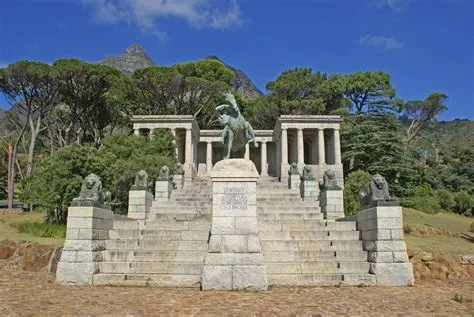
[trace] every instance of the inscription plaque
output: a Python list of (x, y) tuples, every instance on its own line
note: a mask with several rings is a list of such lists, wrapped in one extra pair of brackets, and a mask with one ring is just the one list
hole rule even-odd
[(230, 211), (235, 210), (248, 210), (249, 188), (241, 186), (236, 186), (234, 187), (230, 187), (224, 188), (224, 192), (221, 200), (220, 207), (222, 210), (226, 210)]

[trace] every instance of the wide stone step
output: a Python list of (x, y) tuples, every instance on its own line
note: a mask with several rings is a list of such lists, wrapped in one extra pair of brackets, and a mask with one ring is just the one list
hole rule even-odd
[(303, 201), (301, 197), (288, 196), (286, 197), (281, 196), (269, 197), (258, 197), (257, 195), (257, 204), (260, 203), (264, 203), (268, 202), (273, 203), (281, 202), (279, 203), (286, 202), (298, 202)]
[(203, 262), (199, 262), (195, 263), (191, 262), (176, 262), (171, 262), (99, 262), (99, 272), (102, 273), (124, 274), (143, 273), (173, 274), (186, 275), (196, 275), (201, 274), (203, 267)]
[(297, 251), (283, 251), (265, 250), (263, 251), (265, 263), (284, 263), (307, 262), (309, 261), (326, 262), (367, 262), (367, 251), (357, 250), (345, 251), (323, 250), (333, 247), (321, 245), (318, 249), (313, 245), (308, 244), (304, 246)]
[(202, 209), (208, 208), (212, 205), (212, 201), (205, 201), (187, 200), (177, 201), (173, 200), (170, 200), (166, 201), (153, 201), (152, 203), (152, 207), (155, 208), (162, 208), (166, 209), (168, 207), (177, 207), (190, 208), (188, 207)]
[(281, 206), (276, 207), (274, 206), (269, 206), (264, 204), (260, 204), (258, 205), (257, 206), (257, 212), (268, 213), (297, 213), (312, 212), (312, 213), (316, 212), (320, 212), (321, 208), (320, 207), (315, 205), (313, 206), (293, 207), (292, 205), (283, 207)]
[(166, 251), (154, 249), (151, 244), (149, 249), (139, 248), (126, 250), (120, 249), (108, 249), (101, 252), (103, 262), (137, 262), (141, 261), (146, 262), (165, 262), (169, 261), (184, 262), (203, 262), (208, 250), (202, 251)]
[(269, 285), (276, 286), (330, 286), (341, 285), (343, 282), (343, 274), (268, 274), (268, 281)]
[(162, 274), (109, 274), (101, 273), (93, 275), (93, 284), (98, 285), (132, 286), (170, 287), (181, 287), (200, 288), (201, 274), (195, 275)]
[(293, 200), (289, 201), (285, 200), (277, 201), (278, 200), (273, 200), (257, 201), (257, 206), (266, 207), (291, 207), (295, 208), (302, 207), (319, 207), (319, 201), (304, 201), (300, 199), (296, 200)]
[(261, 221), (267, 221), (290, 220), (323, 220), (323, 214), (319, 212), (305, 213), (295, 213), (297, 212), (289, 213), (267, 213), (259, 212), (258, 215), (258, 220)]
[(212, 211), (212, 206), (205, 207), (201, 207), (197, 208), (198, 207), (177, 206), (169, 207), (171, 206), (161, 207), (163, 206), (158, 207), (154, 206), (156, 207), (151, 207), (150, 210), (149, 214), (210, 214), (211, 209)]
[(202, 219), (190, 221), (176, 221), (172, 220), (166, 221), (159, 221), (149, 219), (144, 221), (143, 220), (139, 221), (113, 221), (113, 229), (139, 230), (206, 230), (210, 229), (210, 221), (206, 219)]
[(276, 241), (280, 240), (287, 241), (295, 241), (322, 240), (326, 240), (330, 241), (337, 240), (354, 240), (359, 241), (359, 235), (360, 235), (358, 231), (341, 231), (343, 230), (335, 231), (322, 231), (298, 231), (294, 231), (277, 231), (273, 232), (269, 231), (265, 231), (260, 233), (260, 237), (262, 241)]
[[(317, 221), (312, 221), (309, 227), (310, 227), (309, 231), (322, 230), (331, 230), (356, 231), (356, 222), (336, 222), (329, 220), (319, 220)], [(285, 221), (279, 220), (281, 221), (270, 221), (266, 222), (260, 221), (259, 224), (259, 228), (260, 232), (269, 231), (273, 232), (278, 231), (297, 231), (300, 227), (301, 222)]]
[(171, 220), (182, 221), (190, 221), (202, 219), (210, 219), (210, 214), (194, 213), (158, 213), (154, 214), (150, 214), (148, 218), (153, 219), (153, 215), (157, 221), (163, 221), (161, 220), (167, 221)]
[(311, 273), (328, 274), (349, 273), (368, 274), (370, 267), (370, 263), (366, 262), (305, 262), (301, 263), (266, 263), (267, 273), (270, 274), (306, 274)]
[(297, 241), (284, 241), (266, 240), (262, 239), (262, 251), (293, 251), (316, 250), (327, 251), (331, 250), (336, 251), (341, 251), (345, 250), (352, 251), (363, 251), (363, 246), (361, 241), (353, 240), (325, 240), (303, 241), (305, 240)]

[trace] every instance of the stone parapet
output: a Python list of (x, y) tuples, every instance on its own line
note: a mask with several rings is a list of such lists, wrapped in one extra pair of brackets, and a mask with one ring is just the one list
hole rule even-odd
[(112, 211), (94, 207), (69, 207), (68, 213), (66, 239), (60, 260), (58, 264), (56, 276), (57, 282), (62, 284), (91, 285), (93, 281), (93, 275), (99, 272), (99, 263), (102, 259), (101, 251), (105, 250), (105, 242), (108, 238), (109, 231), (113, 226), (113, 215)]
[(154, 198), (152, 193), (146, 190), (130, 190), (129, 193), (128, 214), (128, 218), (135, 219), (148, 219), (148, 214)]

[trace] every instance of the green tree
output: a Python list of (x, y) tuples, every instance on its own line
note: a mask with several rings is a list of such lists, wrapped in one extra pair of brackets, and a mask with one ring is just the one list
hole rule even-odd
[(111, 159), (104, 159), (97, 148), (90, 146), (83, 146), (75, 144), (56, 150), (53, 155), (46, 157), (38, 162), (38, 168), (31, 178), (27, 180), (20, 198), (25, 201), (33, 202), (38, 206), (44, 209), (47, 215), (46, 222), (65, 223), (67, 218), (67, 210), (73, 198), (78, 197), (81, 187), (82, 180), (90, 173), (94, 173), (100, 176), (104, 185), (109, 183), (110, 177), (108, 170)]
[(123, 212), (127, 210), (128, 196), (128, 191), (133, 183), (135, 175), (140, 169), (144, 169), (149, 173), (151, 182), (155, 180), (161, 167), (166, 165), (173, 169), (175, 161), (175, 149), (172, 134), (168, 131), (157, 131), (153, 140), (143, 137), (138, 137), (121, 133), (114, 133), (104, 137), (102, 146), (98, 149), (89, 145), (79, 145), (75, 144), (58, 149), (49, 156), (45, 156), (38, 164), (38, 170), (25, 182), (21, 197), (23, 201), (32, 202), (47, 211), (47, 222), (65, 223), (67, 216), (67, 210), (73, 198), (79, 195), (82, 181), (89, 173), (95, 173), (101, 177), (104, 190), (110, 190), (112, 195), (111, 205), (115, 212)]
[(68, 120), (68, 126), (61, 132), (64, 137), (64, 144), (70, 144), (75, 141), (81, 143), (89, 140), (98, 145), (103, 137), (107, 126), (110, 133), (115, 126), (116, 122), (121, 120), (121, 110), (117, 105), (117, 98), (114, 96), (122, 91), (115, 85), (120, 85), (123, 78), (119, 70), (100, 64), (91, 64), (73, 59), (69, 60), (58, 60), (53, 65), (53, 70), (57, 73), (60, 80), (59, 84), (60, 99), (67, 108)]
[(408, 128), (406, 133), (407, 141), (407, 145), (423, 130), (427, 123), (435, 119), (438, 115), (447, 110), (445, 103), (447, 96), (441, 93), (432, 93), (423, 101), (416, 100), (407, 102), (404, 107), (404, 114), (411, 122)]
[(399, 197), (403, 197), (410, 194), (411, 190), (420, 183), (421, 177), (419, 164), (409, 156), (404, 146), (401, 126), (399, 121), (395, 116), (388, 114), (379, 114), (369, 116), (357, 115), (346, 118), (341, 128), (342, 157), (345, 174), (358, 170), (366, 171), (371, 174), (380, 174), (385, 177), (393, 194)]
[(180, 64), (175, 65), (171, 67), (150, 67), (138, 70), (133, 75), (130, 89), (131, 95), (137, 110), (141, 114), (172, 114), (176, 115), (181, 114), (193, 115), (198, 121), (201, 127), (207, 127), (213, 115), (213, 109), (221, 98), (222, 93), (230, 90), (234, 73), (219, 61), (207, 59), (202, 61)]
[[(33, 159), (36, 142), (40, 130), (42, 119), (58, 101), (57, 79), (47, 64), (24, 61), (20, 61), (10, 65), (4, 69), (0, 69), (0, 91), (5, 97), (7, 101), (11, 106), (15, 105), (19, 110), (19, 118), (18, 122), (20, 127), (13, 150), (13, 162), (16, 162), (19, 145), (28, 129), (30, 133), (30, 143), (28, 151), (28, 159), (26, 176), (30, 177), (33, 166)], [(11, 174), (12, 176), (8, 185), (8, 207), (12, 208), (14, 186), (16, 171), (16, 167), (13, 163)]]
[(344, 93), (345, 97), (352, 103), (353, 108), (355, 108), (356, 113), (363, 113), (365, 107), (368, 113), (384, 111), (388, 109), (393, 109), (393, 99), (395, 96), (395, 90), (391, 85), (390, 81), (391, 81), (390, 75), (384, 72), (357, 72), (343, 77)]
[(357, 214), (361, 208), (359, 197), (360, 191), (365, 190), (371, 178), (370, 174), (362, 170), (358, 170), (348, 174), (345, 181), (344, 188), (344, 207), (346, 216), (353, 215)]

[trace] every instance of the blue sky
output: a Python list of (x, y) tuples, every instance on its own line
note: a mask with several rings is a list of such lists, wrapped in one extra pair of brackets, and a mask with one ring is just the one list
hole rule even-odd
[[(109, 55), (119, 55), (128, 45), (136, 43), (142, 45), (156, 63), (162, 65), (195, 60), (211, 55), (216, 55), (227, 63), (243, 70), (261, 90), (265, 92), (265, 84), (287, 69), (297, 67), (307, 67), (332, 74), (360, 71), (382, 70), (390, 73), (398, 97), (408, 100), (423, 99), (431, 92), (442, 92), (448, 95), (448, 110), (440, 119), (474, 118), (472, 95), (474, 83), (474, 0), (167, 0), (12, 0), (2, 2), (0, 9), (0, 67), (21, 59), (50, 62), (60, 58), (78, 58), (91, 62), (100, 60)], [(0, 99), (0, 107), (5, 108), (6, 104)]]

